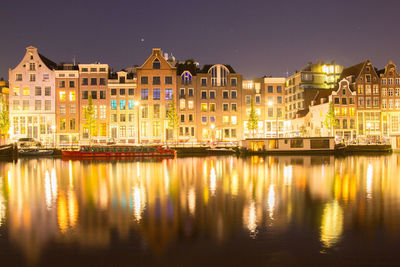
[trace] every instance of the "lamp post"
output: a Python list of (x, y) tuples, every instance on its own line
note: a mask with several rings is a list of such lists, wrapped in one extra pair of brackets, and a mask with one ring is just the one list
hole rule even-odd
[(137, 143), (140, 144), (140, 120), (139, 109), (140, 111), (139, 105), (140, 103), (138, 101), (134, 101), (134, 106), (137, 107)]
[(53, 143), (54, 149), (56, 146), (56, 138), (55, 129), (56, 129), (55, 125), (52, 125), (51, 127), (53, 134)]
[[(278, 138), (278, 133), (279, 129), (278, 122), (278, 114), (279, 116), (278, 111), (278, 109), (276, 109), (276, 138)], [(271, 101), (269, 101), (268, 104), (269, 107), (272, 107), (273, 106), (273, 102)]]

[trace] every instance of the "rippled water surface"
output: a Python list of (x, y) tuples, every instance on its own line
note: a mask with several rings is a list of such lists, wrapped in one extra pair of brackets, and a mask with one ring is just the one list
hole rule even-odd
[(237, 158), (233, 157), (182, 158), (161, 160), (75, 161), (56, 159), (23, 159), (16, 162), (0, 162), (0, 258), (3, 266), (40, 265), (60, 266), (67, 265), (106, 265), (121, 266), (180, 265), (218, 266), (225, 265), (325, 265), (370, 264), (395, 265), (400, 263), (400, 153), (386, 156), (359, 156), (340, 158), (329, 156), (293, 156)]

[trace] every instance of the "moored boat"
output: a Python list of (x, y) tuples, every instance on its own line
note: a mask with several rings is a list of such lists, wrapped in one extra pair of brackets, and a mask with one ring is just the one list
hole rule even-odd
[(38, 149), (22, 149), (24, 150), (19, 150), (19, 156), (50, 156), (54, 154), (54, 150)]
[(161, 146), (81, 146), (78, 151), (62, 151), (62, 156), (65, 157), (155, 157), (159, 156), (164, 157), (173, 157), (176, 155), (176, 151), (172, 149), (165, 148)]

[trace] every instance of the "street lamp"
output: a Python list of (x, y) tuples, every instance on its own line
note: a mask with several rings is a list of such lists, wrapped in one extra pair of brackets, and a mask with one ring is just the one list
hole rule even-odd
[(56, 140), (55, 129), (56, 129), (55, 125), (52, 125), (51, 127), (53, 134), (53, 145), (55, 149), (56, 145), (55, 142), (56, 144)]
[(139, 120), (140, 116), (139, 118), (139, 103), (140, 105), (139, 101), (134, 101), (134, 106), (137, 107), (137, 143), (140, 144), (140, 127), (139, 122), (140, 124)]
[[(279, 128), (278, 123), (278, 109), (276, 109), (276, 138), (278, 138), (278, 131), (279, 129), (278, 126)], [(272, 107), (273, 106), (273, 102), (271, 101), (269, 101), (268, 104), (269, 107)]]

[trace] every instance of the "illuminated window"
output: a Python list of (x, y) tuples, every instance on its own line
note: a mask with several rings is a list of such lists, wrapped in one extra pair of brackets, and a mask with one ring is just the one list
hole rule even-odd
[(69, 100), (71, 101), (75, 101), (76, 99), (76, 92), (75, 91), (71, 91), (69, 94)]
[(160, 110), (160, 104), (154, 104), (153, 107), (153, 118), (160, 118), (160, 113), (161, 115)]
[(185, 108), (185, 99), (180, 99), (180, 110), (184, 110)]
[(222, 119), (224, 120), (222, 120), (224, 124), (228, 124), (229, 122), (229, 116), (223, 116)]
[(237, 123), (237, 116), (231, 116), (231, 123), (234, 125), (238, 124)]
[(20, 87), (14, 87), (13, 90), (14, 96), (19, 96), (20, 94)]
[(335, 114), (336, 115), (340, 115), (340, 108), (336, 107), (335, 108), (335, 112), (334, 110)]
[(194, 104), (193, 101), (188, 101), (188, 109), (193, 109), (194, 108)]
[(29, 96), (30, 94), (30, 88), (28, 87), (23, 87), (23, 95), (25, 96)]
[(182, 84), (186, 85), (190, 85), (192, 82), (192, 76), (190, 72), (188, 71), (184, 71), (181, 76), (182, 82)]
[(61, 101), (65, 101), (66, 99), (66, 92), (64, 91), (60, 91), (59, 94), (59, 100)]
[(201, 111), (206, 112), (208, 109), (208, 107), (206, 103), (202, 103), (201, 106)]
[(216, 104), (215, 103), (211, 103), (209, 104), (210, 112), (215, 112), (216, 110)]
[(35, 110), (41, 110), (41, 100), (35, 100)]
[(76, 105), (75, 104), (71, 104), (70, 107), (70, 114), (72, 115), (76, 114)]
[(65, 104), (61, 104), (59, 105), (60, 115), (65, 115), (66, 113), (66, 105)]
[(171, 88), (167, 88), (166, 90), (165, 88), (165, 99), (168, 100), (172, 100), (172, 94), (173, 96), (172, 90)]
[(66, 119), (64, 118), (62, 119), (60, 119), (60, 129), (61, 131), (65, 131), (66, 129)]
[(120, 100), (119, 102), (120, 106), (120, 110), (125, 110), (126, 105), (126, 101), (124, 100)]
[(231, 106), (231, 110), (234, 112), (238, 111), (237, 110), (237, 104), (236, 103), (232, 103)]
[(111, 110), (116, 110), (117, 108), (117, 101), (115, 100), (111, 100)]
[(211, 78), (212, 86), (226, 86), (227, 76), (229, 74), (229, 70), (225, 66), (218, 64), (216, 65), (215, 65), (209, 69), (208, 73), (211, 74)]

